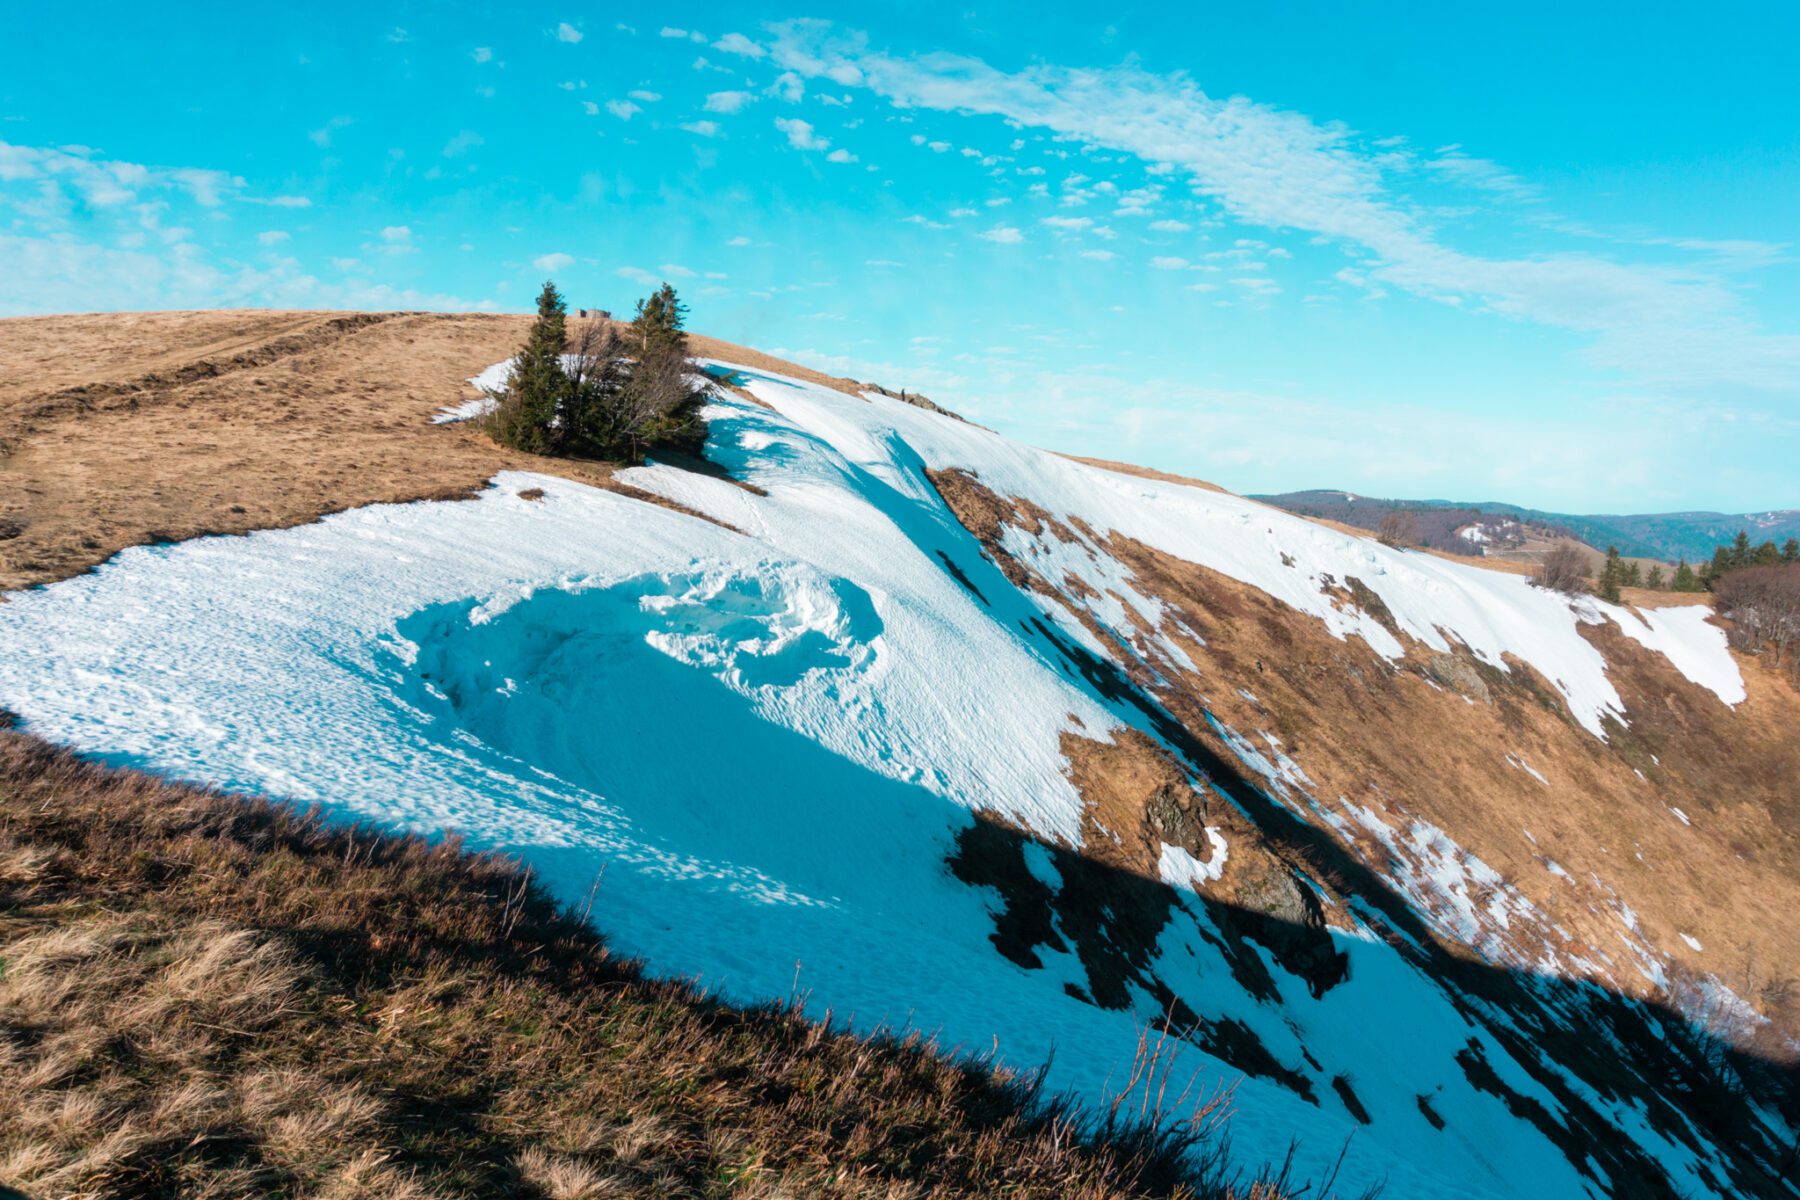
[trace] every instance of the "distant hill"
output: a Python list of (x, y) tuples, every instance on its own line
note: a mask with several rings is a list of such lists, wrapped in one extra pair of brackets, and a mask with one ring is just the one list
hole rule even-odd
[(1755, 542), (1800, 536), (1800, 508), (1734, 515), (1703, 511), (1650, 514), (1572, 514), (1533, 509), (1498, 501), (1473, 502), (1440, 500), (1378, 499), (1335, 490), (1315, 489), (1253, 497), (1292, 512), (1334, 519), (1363, 528), (1375, 529), (1385, 513), (1399, 509), (1414, 511), (1421, 526), (1421, 541), (1440, 549), (1461, 550), (1455, 540), (1446, 539), (1440, 527), (1453, 523), (1459, 527), (1486, 523), (1497, 517), (1571, 535), (1599, 549), (1615, 544), (1626, 556), (1696, 561), (1709, 557), (1714, 547), (1733, 538), (1740, 529), (1748, 531)]

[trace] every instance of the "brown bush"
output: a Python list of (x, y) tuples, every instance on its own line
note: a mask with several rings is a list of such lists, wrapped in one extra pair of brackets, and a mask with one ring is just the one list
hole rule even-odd
[(1754, 653), (1771, 650), (1775, 665), (1793, 664), (1793, 649), (1800, 640), (1800, 563), (1770, 566), (1760, 566), (1729, 572), (1719, 577), (1713, 588), (1717, 610), (1733, 621), (1732, 642), (1741, 649)]
[(1418, 544), (1418, 520), (1412, 512), (1407, 510), (1392, 510), (1382, 516), (1377, 530), (1378, 538), (1383, 544), (1392, 547), (1404, 547)]
[(1531, 578), (1532, 585), (1572, 595), (1587, 590), (1590, 570), (1586, 555), (1573, 542), (1560, 542), (1545, 554)]

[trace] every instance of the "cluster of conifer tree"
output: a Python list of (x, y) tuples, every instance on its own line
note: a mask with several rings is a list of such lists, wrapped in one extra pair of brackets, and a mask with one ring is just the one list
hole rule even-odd
[(684, 328), (685, 306), (668, 283), (638, 304), (634, 318), (622, 331), (607, 319), (581, 320), (571, 329), (565, 301), (552, 282), (546, 282), (538, 299), (537, 315), (526, 342), (514, 359), (508, 383), (492, 394), (494, 404), (486, 419), (486, 429), (498, 442), (534, 454), (592, 457), (639, 464), (648, 450), (659, 446), (698, 451), (704, 440), (704, 423), (699, 412), (711, 390), (689, 365)]
[(1751, 568), (1800, 564), (1800, 539), (1790, 537), (1779, 548), (1772, 539), (1753, 546), (1747, 531), (1740, 530), (1732, 542), (1716, 547), (1712, 559), (1695, 568), (1683, 558), (1667, 576), (1660, 564), (1654, 564), (1644, 573), (1639, 562), (1623, 560), (1617, 547), (1610, 547), (1594, 589), (1601, 598), (1617, 602), (1621, 587), (1640, 587), (1678, 592), (1699, 592), (1716, 591), (1720, 582), (1726, 575)]

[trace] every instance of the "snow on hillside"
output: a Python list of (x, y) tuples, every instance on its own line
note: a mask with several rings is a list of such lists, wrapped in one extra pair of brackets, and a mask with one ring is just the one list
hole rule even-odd
[[(1453, 637), (1501, 670), (1509, 654), (1541, 671), (1594, 735), (1621, 704), (1579, 622), (1611, 620), (1733, 705), (1744, 693), (1721, 636), (1695, 612), (1663, 609), (1652, 618), (1530, 589), (1520, 578), (1386, 548), (1233, 496), (1099, 470), (897, 402), (732, 368), (766, 408), (726, 398), (713, 407), (710, 455), (760, 491), (658, 465), (623, 473), (626, 481), (712, 516), (729, 528), (554, 477), (505, 473), (476, 501), (369, 507), (298, 528), (129, 550), (96, 572), (0, 603), (0, 701), (36, 732), (119, 762), (232, 788), (290, 797), (400, 827), (462, 830), (473, 844), (521, 854), (551, 888), (578, 902), (604, 868), (596, 913), (622, 950), (746, 1000), (802, 994), (860, 1028), (913, 1026), (1028, 1068), (1055, 1056), (1051, 1081), (1102, 1103), (1123, 1080), (1158, 1002), (1146, 993), (1120, 1012), (1069, 995), (1086, 977), (1075, 954), (1046, 952), (1039, 971), (1008, 962), (991, 945), (993, 895), (957, 881), (944, 862), (975, 812), (996, 812), (1053, 845), (1081, 844), (1081, 798), (1065, 772), (1060, 735), (1102, 736), (1141, 719), (1082, 680), (1031, 623), (1055, 614), (1011, 585), (946, 508), (922, 468), (968, 468), (988, 487), (1239, 578), (1392, 657), (1403, 645), (1369, 614), (1335, 604), (1326, 588), (1354, 575), (1379, 596), (1407, 636), (1442, 650)], [(1556, 1145), (1457, 1065), (1472, 1045), (1506, 1087), (1555, 1114), (1562, 1103), (1511, 1051), (1359, 917), (1331, 936), (1351, 964), (1347, 980), (1318, 996), (1269, 959), (1276, 999), (1239, 987), (1222, 933), (1195, 903), (1174, 908), (1155, 945), (1154, 974), (1211, 1021), (1237, 1023), (1311, 1094), (1256, 1075), (1237, 1087), (1233, 1152), (1246, 1163), (1279, 1158), (1299, 1135), (1301, 1167), (1318, 1175), (1350, 1140), (1342, 1186), (1386, 1178), (1394, 1196), (1603, 1195)], [(1100, 547), (1044, 543), (1013, 546), (1156, 618), (1156, 605)], [(1623, 1102), (1599, 1101), (1620, 1130), (1698, 1194), (1715, 1190), (1706, 1148), (1667, 1140)], [(1190, 894), (1218, 872), (1231, 848), (1211, 829), (1212, 859), (1164, 853), (1164, 878)], [(1179, 1070), (1228, 1083), (1244, 1073), (1191, 1046)], [(1353, 1081), (1370, 1122), (1364, 1127), (1332, 1086)], [(1097, 643), (1064, 616), (1061, 635)], [(1033, 873), (1060, 887), (1046, 854)], [(1431, 841), (1440, 876), (1453, 853)]]

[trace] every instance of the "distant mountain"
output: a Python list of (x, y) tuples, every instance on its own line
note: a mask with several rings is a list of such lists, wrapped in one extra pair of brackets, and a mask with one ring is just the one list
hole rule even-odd
[[(1626, 556), (1696, 561), (1709, 557), (1715, 546), (1731, 540), (1739, 530), (1747, 530), (1754, 541), (1774, 540), (1778, 543), (1800, 535), (1800, 509), (1734, 514), (1699, 511), (1651, 514), (1572, 514), (1533, 509), (1500, 501), (1472, 501), (1379, 499), (1336, 490), (1314, 489), (1252, 497), (1292, 512), (1325, 517), (1364, 528), (1376, 529), (1383, 514), (1398, 509), (1414, 511), (1425, 526), (1434, 529), (1444, 523), (1447, 512), (1466, 527), (1497, 516), (1571, 535), (1599, 549), (1615, 544)], [(1460, 549), (1455, 543), (1425, 542), (1446, 549)]]

